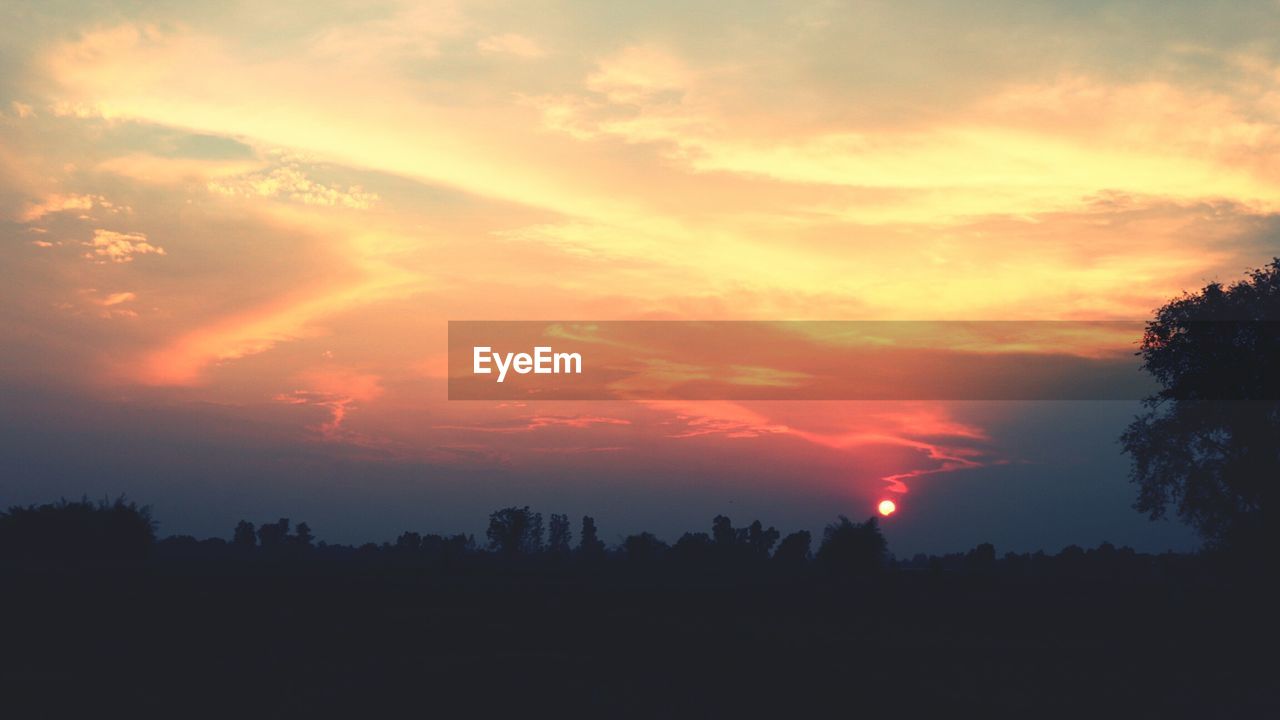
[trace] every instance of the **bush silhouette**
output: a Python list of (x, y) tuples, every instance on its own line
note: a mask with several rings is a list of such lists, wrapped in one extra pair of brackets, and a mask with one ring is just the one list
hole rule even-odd
[(836, 576), (867, 575), (877, 572), (882, 568), (887, 556), (887, 543), (879, 527), (877, 518), (872, 517), (863, 523), (856, 523), (841, 515), (837, 522), (825, 526), (823, 542), (817, 554), (817, 560), (825, 570)]
[(144, 560), (155, 541), (155, 525), (151, 518), (149, 508), (140, 506), (121, 497), (113, 502), (104, 500), (95, 503), (86, 499), (76, 502), (62, 500), (56, 503), (23, 507), (15, 506), (0, 515), (0, 557), (6, 564), (49, 568), (112, 567), (138, 564)]
[(629, 562), (648, 564), (653, 563), (661, 559), (668, 549), (668, 545), (649, 532), (644, 532), (627, 536), (622, 545), (623, 554)]

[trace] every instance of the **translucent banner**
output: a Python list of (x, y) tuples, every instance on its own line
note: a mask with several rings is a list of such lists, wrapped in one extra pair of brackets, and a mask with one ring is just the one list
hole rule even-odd
[(602, 321), (450, 321), (449, 326), (449, 394), (450, 400), (1138, 400), (1157, 389), (1136, 355), (1145, 324), (1138, 321), (953, 322), (949, 321)]

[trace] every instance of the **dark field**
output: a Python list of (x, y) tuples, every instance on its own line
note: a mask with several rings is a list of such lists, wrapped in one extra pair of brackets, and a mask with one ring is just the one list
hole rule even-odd
[(576, 560), (505, 563), (481, 553), (446, 567), (378, 552), (312, 550), (285, 558), (220, 550), (220, 556), (162, 545), (141, 567), (53, 570), (12, 569), (3, 575), (4, 632), (0, 684), (13, 718), (85, 712), (161, 711), (172, 717), (229, 714), (244, 716), (327, 714), (470, 717), (512, 713), (612, 717), (724, 716), (729, 713), (793, 717), (821, 710), (848, 716), (933, 712), (964, 716), (972, 712), (1048, 716), (1276, 717), (1279, 707), (1274, 670), (1274, 607), (1268, 590), (1239, 572), (1223, 574), (1204, 558), (1135, 556), (1122, 563), (1098, 558), (1000, 560), (982, 567), (891, 567), (865, 577), (835, 577), (810, 564), (800, 568), (691, 566), (609, 557), (589, 567)]

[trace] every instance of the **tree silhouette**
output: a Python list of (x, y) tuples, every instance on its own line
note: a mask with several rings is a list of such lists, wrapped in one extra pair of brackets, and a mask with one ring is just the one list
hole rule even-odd
[(605, 551), (605, 543), (599, 539), (596, 525), (594, 519), (589, 516), (583, 516), (579, 545), (579, 551), (582, 556), (588, 558), (600, 557)]
[(783, 538), (773, 557), (776, 563), (789, 567), (796, 567), (804, 564), (809, 558), (811, 543), (811, 534), (807, 531), (798, 531)]
[(767, 558), (780, 537), (780, 533), (772, 526), (765, 530), (760, 521), (756, 520), (747, 528), (746, 539), (746, 546), (750, 554), (756, 559), (762, 560)]
[(878, 519), (873, 516), (863, 523), (855, 523), (844, 516), (840, 516), (838, 522), (825, 526), (823, 542), (817, 554), (817, 559), (824, 568), (836, 575), (864, 575), (874, 573), (882, 567), (887, 555), (887, 543), (879, 528)]
[(982, 572), (989, 572), (994, 566), (996, 562), (996, 551), (994, 546), (990, 543), (981, 543), (973, 548), (966, 554), (965, 561), (967, 566), (971, 571)]
[(710, 535), (704, 532), (685, 532), (671, 548), (671, 555), (678, 562), (685, 565), (705, 565), (714, 557), (715, 547)]
[(660, 559), (668, 549), (668, 545), (648, 531), (628, 536), (622, 544), (623, 553), (629, 561), (639, 563), (653, 563)]
[(260, 546), (265, 549), (269, 549), (282, 546), (288, 538), (290, 527), (290, 520), (283, 518), (274, 523), (265, 523), (258, 528), (258, 538)]
[(252, 523), (242, 520), (235, 527), (232, 541), (235, 546), (252, 548), (256, 546), (257, 542), (257, 532), (255, 527)]
[(1172, 505), (1180, 517), (1195, 527), (1211, 546), (1242, 548), (1276, 546), (1274, 521), (1268, 527), (1266, 512), (1274, 512), (1276, 488), (1280, 477), (1280, 315), (1280, 262), (1279, 258), (1228, 288), (1214, 282), (1196, 294), (1185, 294), (1160, 308), (1146, 327), (1139, 352), (1144, 368), (1160, 383), (1161, 391), (1146, 400), (1147, 411), (1132, 422), (1120, 440), (1133, 461), (1131, 478), (1139, 487), (1135, 508), (1159, 519)]
[(423, 537), (417, 532), (406, 531), (399, 536), (395, 542), (395, 548), (403, 552), (416, 553), (423, 547)]
[(295, 535), (293, 539), (296, 544), (303, 547), (311, 547), (314, 537), (309, 525), (305, 522), (299, 522), (295, 529)]
[(541, 552), (543, 540), (542, 514), (532, 512), (527, 505), (521, 508), (511, 507), (496, 511), (490, 515), (489, 525), (486, 533), (490, 548), (508, 559), (523, 555)]
[(551, 514), (548, 531), (548, 550), (553, 554), (559, 556), (567, 555), (570, 550), (572, 535), (568, 516), (563, 514)]
[(723, 548), (727, 548), (731, 546), (736, 542), (737, 536), (732, 524), (731, 519), (726, 516), (718, 515), (713, 520), (712, 533), (712, 537), (717, 546)]

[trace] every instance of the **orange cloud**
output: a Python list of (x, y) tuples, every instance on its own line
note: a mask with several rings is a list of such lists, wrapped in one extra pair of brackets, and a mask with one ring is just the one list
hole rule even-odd
[(69, 211), (83, 211), (93, 209), (96, 198), (88, 195), (65, 194), (51, 194), (39, 202), (28, 203), (18, 217), (20, 222), (34, 222), (50, 214)]
[(164, 248), (151, 244), (144, 233), (124, 233), (102, 229), (95, 229), (93, 239), (83, 244), (92, 250), (84, 256), (88, 258), (95, 259), (99, 262), (126, 263), (132, 262), (136, 255), (156, 254), (162, 256), (166, 254)]
[(267, 172), (259, 172), (227, 179), (210, 181), (208, 187), (209, 191), (224, 195), (248, 197), (284, 197), (307, 205), (340, 206), (356, 209), (369, 209), (378, 199), (377, 194), (366, 192), (358, 186), (351, 186), (344, 189), (319, 183), (311, 179), (296, 165), (286, 165)]
[(116, 293), (111, 293), (102, 298), (95, 301), (98, 304), (104, 307), (109, 307), (132, 301), (136, 299), (136, 294), (132, 292), (118, 292)]

